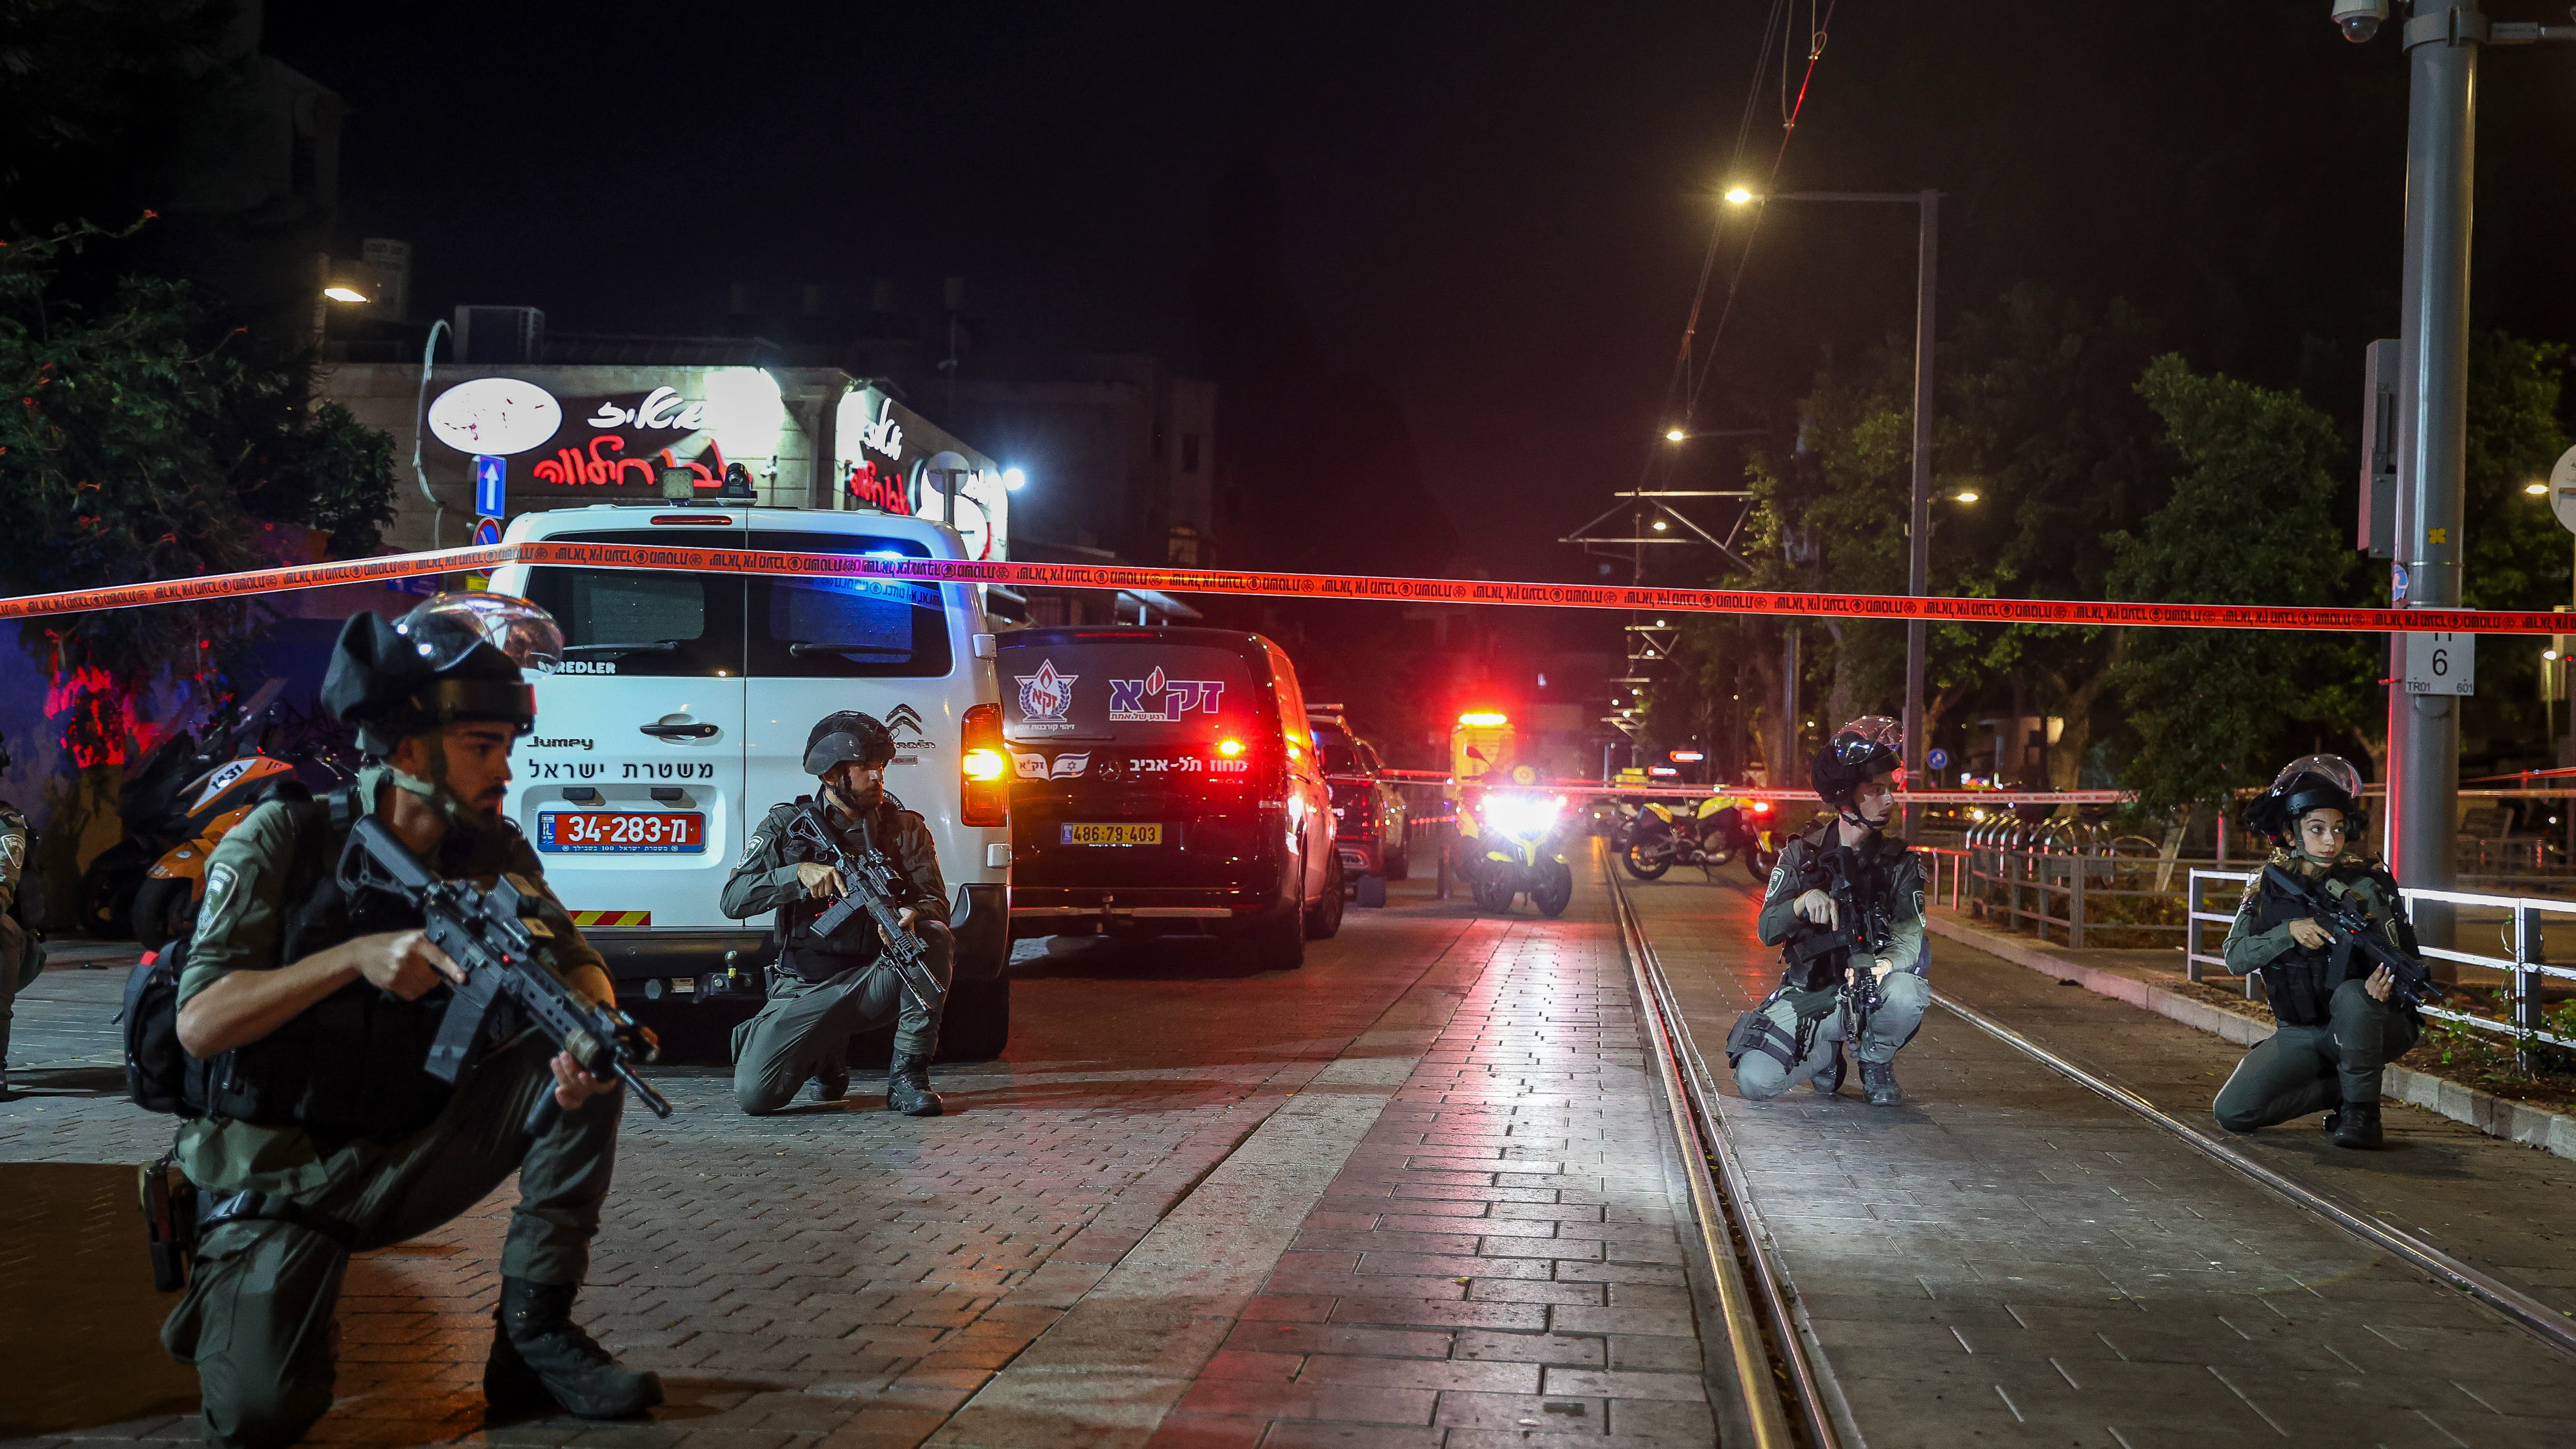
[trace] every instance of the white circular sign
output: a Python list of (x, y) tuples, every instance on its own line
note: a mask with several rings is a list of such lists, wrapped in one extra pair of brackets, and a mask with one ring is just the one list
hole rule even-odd
[(453, 449), (470, 454), (511, 455), (541, 446), (554, 436), (564, 420), (560, 403), (542, 387), (522, 380), (496, 377), (465, 381), (441, 393), (431, 404), (426, 419), (433, 435)]
[(2572, 532), (2576, 532), (2576, 448), (2571, 448), (2559, 458), (2553, 467), (2549, 481), (2551, 507), (2558, 521)]

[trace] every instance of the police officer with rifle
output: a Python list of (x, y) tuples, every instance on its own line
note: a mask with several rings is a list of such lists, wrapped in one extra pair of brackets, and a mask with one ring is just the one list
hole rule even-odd
[(771, 808), (724, 887), (721, 909), (737, 920), (776, 910), (781, 954), (767, 975), (765, 1004), (733, 1036), (736, 1099), (748, 1115), (775, 1113), (810, 1079), (816, 1102), (837, 1101), (848, 1094), (848, 1039), (894, 1020), (897, 1026), (887, 1088), (888, 1108), (912, 1116), (940, 1116), (942, 1100), (929, 1090), (928, 1073), (953, 967), (949, 907), (932, 837), (923, 820), (884, 790), (884, 772), (894, 756), (893, 738), (880, 720), (845, 710), (826, 716), (811, 731), (802, 765), (821, 780), (820, 799), (806, 797)]
[(2242, 1133), (2321, 1111), (2324, 1130), (2343, 1148), (2372, 1149), (2382, 1144), (2381, 1078), (2384, 1065), (2412, 1048), (2422, 1031), (2416, 1001), (2443, 991), (2425, 972), (2397, 884), (2382, 863), (2347, 848), (2362, 829), (2361, 779), (2348, 760), (2316, 754), (2293, 761), (2245, 811), (2246, 826), (2275, 842), (2267, 867), (2243, 899), (2223, 948), (2231, 972), (2262, 977), (2276, 1025), (2274, 1034), (2248, 1051), (2217, 1095), (2213, 1114), (2227, 1131)]
[[(570, 1320), (614, 1166), (627, 1062), (650, 1052), (650, 1040), (615, 1014), (609, 977), (546, 887), (537, 855), (500, 813), (514, 740), (534, 724), (534, 699), (521, 667), (551, 668), (563, 646), (552, 618), (523, 600), (441, 594), (396, 623), (362, 613), (341, 632), (321, 702), (354, 726), (368, 762), (351, 788), (324, 799), (262, 804), (212, 852), (198, 924), (183, 943), (174, 1031), (187, 1060), (187, 1116), (172, 1157), (197, 1189), (193, 1278), (161, 1333), (165, 1349), (200, 1373), (207, 1440), (225, 1446), (280, 1446), (297, 1440), (331, 1406), (335, 1368), (332, 1314), (349, 1254), (411, 1240), (454, 1218), (519, 1174), (483, 1388), (494, 1417), (562, 1408), (591, 1419), (634, 1415), (661, 1401), (657, 1377), (625, 1368)], [(547, 989), (504, 982), (480, 941), (512, 941), (516, 969), (543, 973)], [(586, 1020), (591, 1040), (559, 1045), (547, 1014)], [(517, 937), (480, 908), (495, 904), (525, 925)]]
[(1837, 814), (1785, 844), (1769, 881), (1757, 926), (1763, 944), (1783, 947), (1784, 969), (1779, 988), (1735, 1023), (1725, 1048), (1740, 1092), (1749, 1099), (1771, 1099), (1804, 1080), (1821, 1094), (1837, 1093), (1846, 1073), (1842, 1050), (1849, 1047), (1871, 1105), (1901, 1103), (1892, 1060), (1917, 1030), (1929, 1002), (1923, 875), (1919, 856), (1881, 833), (1895, 806), (1894, 773), (1899, 763), (1900, 726), (1886, 717), (1867, 716), (1843, 725), (1813, 761), (1811, 777), (1818, 796)]

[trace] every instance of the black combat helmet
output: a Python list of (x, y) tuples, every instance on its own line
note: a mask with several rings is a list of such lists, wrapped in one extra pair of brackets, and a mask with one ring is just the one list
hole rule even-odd
[(2248, 829), (2276, 840), (2287, 840), (2296, 834), (2299, 819), (2315, 809), (2335, 809), (2343, 814), (2347, 840), (2359, 837), (2363, 825), (2362, 784), (2358, 771), (2348, 760), (2336, 755), (2316, 754), (2293, 761), (2280, 772), (2270, 788), (2247, 804), (2243, 818)]
[(880, 765), (890, 762), (896, 754), (893, 739), (885, 725), (871, 715), (854, 711), (839, 711), (825, 717), (813, 727), (802, 761), (804, 772), (821, 777), (842, 763), (856, 762), (865, 765)]
[(498, 593), (438, 594), (395, 622), (370, 612), (349, 618), (335, 647), (319, 700), (334, 716), (358, 727), (360, 749), (374, 758), (388, 757), (401, 739), (463, 721), (510, 722), (521, 735), (533, 727), (536, 703), (524, 671), (551, 672), (563, 658), (562, 636), (551, 614), (526, 601)]
[(1849, 811), (1860, 784), (1899, 766), (1902, 728), (1898, 721), (1882, 716), (1862, 716), (1839, 727), (1826, 747), (1814, 757), (1810, 778), (1820, 799), (1839, 811)]

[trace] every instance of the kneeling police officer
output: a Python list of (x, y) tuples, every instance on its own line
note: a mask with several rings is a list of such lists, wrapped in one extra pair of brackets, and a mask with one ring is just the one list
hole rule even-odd
[[(2420, 1017), (2386, 965), (2356, 973), (2351, 950), (2335, 950), (2309, 899), (2284, 887), (2268, 868), (2245, 896), (2224, 944), (2224, 957), (2231, 973), (2262, 976), (2276, 1024), (2274, 1035), (2248, 1051), (2215, 1098), (2214, 1115), (2225, 1130), (2242, 1133), (2321, 1111), (2324, 1129), (2343, 1148), (2376, 1148), (2382, 1141), (2381, 1078), (2384, 1065), (2412, 1048), (2421, 1032)], [(2346, 848), (2362, 827), (2360, 777), (2348, 760), (2314, 754), (2291, 763), (2245, 811), (2245, 824), (2276, 843), (2269, 863), (2320, 894), (2339, 886), (2347, 899), (2362, 903), (2373, 931), (2408, 958), (2420, 954), (2397, 884), (2382, 863)]]
[(1820, 1094), (1835, 1094), (1844, 1080), (1843, 1047), (1849, 1045), (1870, 1104), (1890, 1106), (1903, 1100), (1893, 1068), (1894, 1057), (1916, 1032), (1930, 1001), (1921, 858), (1881, 832), (1893, 812), (1900, 726), (1886, 717), (1868, 716), (1843, 725), (1811, 764), (1815, 792), (1837, 815), (1785, 843), (1770, 878), (1756, 927), (1762, 943), (1784, 947), (1782, 984), (1761, 1005), (1739, 1017), (1727, 1046), (1739, 1091), (1749, 1099), (1768, 1099), (1805, 1080)]
[(800, 812), (818, 807), (812, 796), (772, 807), (722, 891), (722, 910), (736, 920), (775, 910), (781, 955), (767, 975), (765, 1004), (733, 1033), (736, 1100), (748, 1115), (776, 1112), (810, 1079), (817, 1102), (837, 1101), (848, 1093), (847, 1043), (850, 1036), (898, 1021), (887, 1087), (888, 1108), (912, 1116), (940, 1116), (943, 1104), (927, 1083), (954, 957), (947, 898), (933, 839), (923, 820), (884, 790), (885, 770), (895, 755), (891, 733), (872, 715), (845, 710), (820, 720), (810, 733), (802, 767), (821, 780), (819, 810), (825, 829), (843, 854), (854, 859), (878, 850), (897, 872), (892, 892), (900, 923), (928, 947), (924, 962), (937, 987), (919, 1000), (885, 957), (879, 925), (865, 912), (854, 914), (827, 938), (815, 935), (815, 921), (854, 886), (791, 828)]
[[(622, 1102), (616, 1081), (596, 1081), (532, 1030), (485, 1037), (477, 1058), (452, 1087), (423, 1070), (458, 968), (423, 936), (421, 915), (400, 895), (344, 886), (340, 863), (357, 819), (371, 813), (443, 877), (486, 883), (508, 871), (537, 887), (555, 974), (571, 989), (605, 1004), (614, 992), (597, 956), (543, 886), (539, 858), (500, 813), (514, 740), (533, 725), (534, 701), (519, 662), (545, 667), (561, 656), (560, 633), (542, 609), (499, 595), (438, 596), (393, 625), (371, 613), (351, 618), (337, 642), (321, 699), (351, 725), (368, 760), (352, 787), (323, 801), (268, 802), (224, 838), (208, 860), (205, 894), (179, 984), (178, 1039), (191, 1059), (193, 1119), (182, 1126), (174, 1158), (200, 1192), (194, 1275), (161, 1334), (166, 1350), (200, 1374), (207, 1439), (231, 1447), (293, 1443), (331, 1406), (335, 1368), (333, 1310), (350, 1253), (410, 1240), (456, 1217), (519, 1173), (483, 1387), (495, 1414), (562, 1408), (595, 1419), (637, 1414), (661, 1400), (657, 1377), (622, 1367), (569, 1318), (612, 1175)], [(524, 1125), (543, 1093), (562, 1110), (534, 1139)]]

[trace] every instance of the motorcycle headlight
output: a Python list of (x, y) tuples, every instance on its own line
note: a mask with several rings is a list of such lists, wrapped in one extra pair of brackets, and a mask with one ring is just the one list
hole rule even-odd
[(1512, 794), (1490, 796), (1483, 811), (1488, 825), (1499, 831), (1516, 836), (1529, 836), (1541, 833), (1553, 825), (1562, 803), (1550, 797)]

